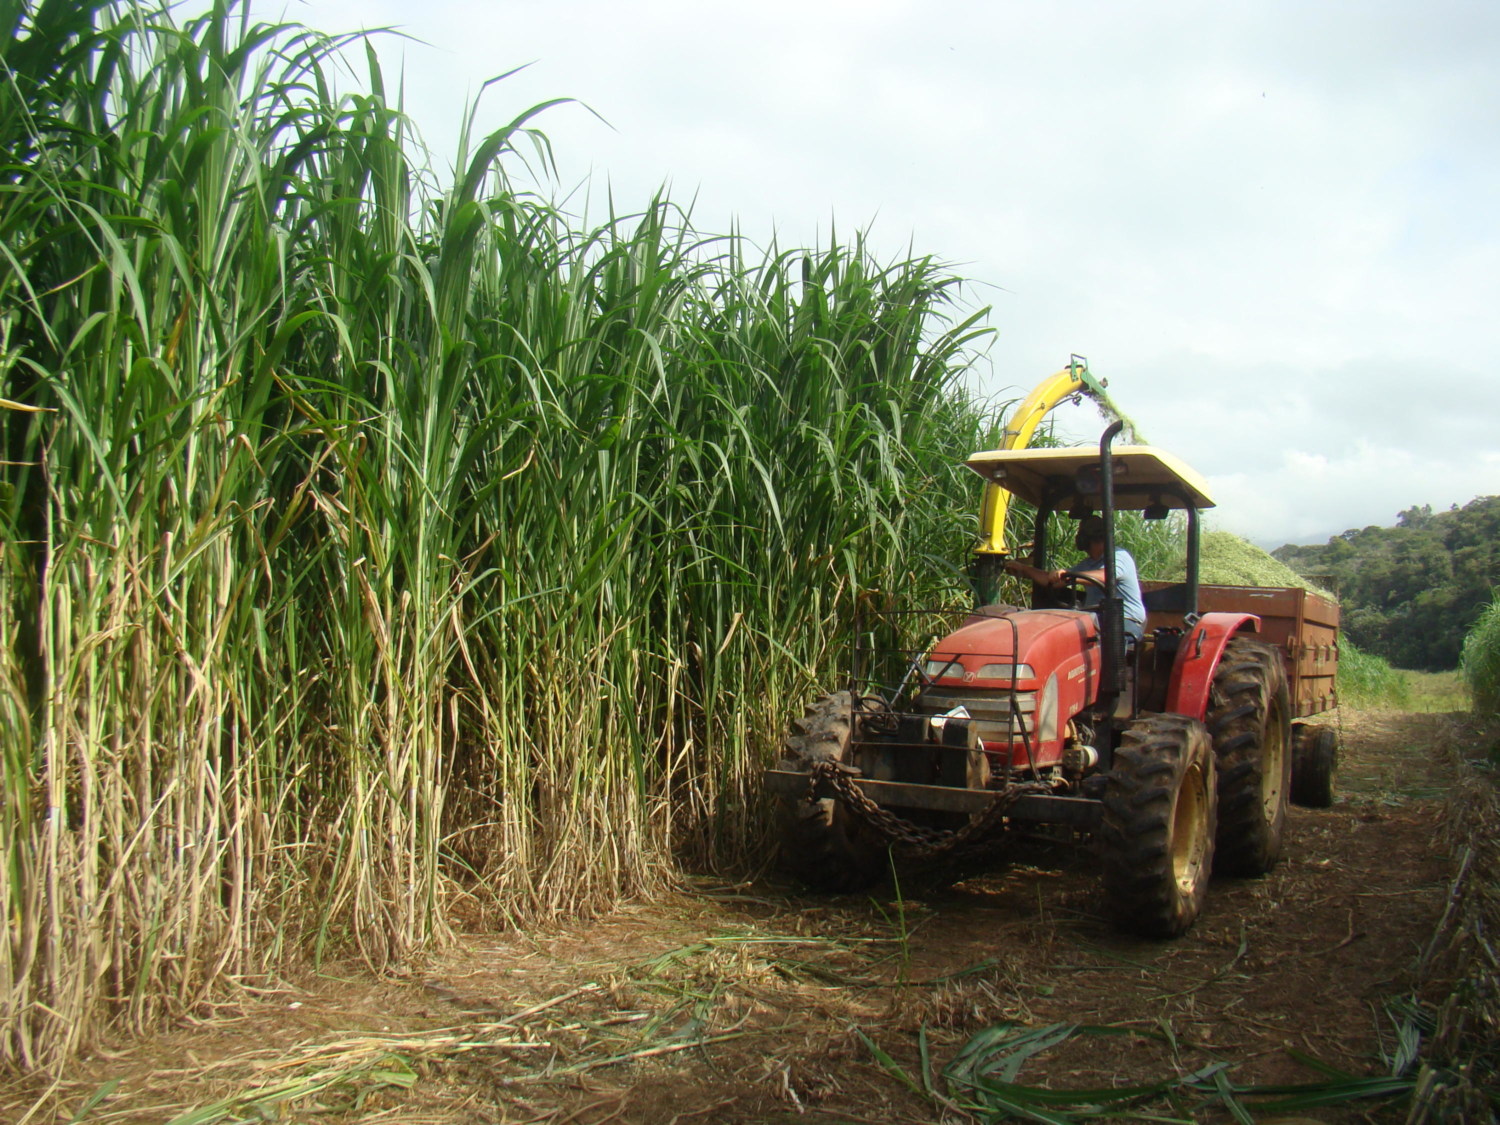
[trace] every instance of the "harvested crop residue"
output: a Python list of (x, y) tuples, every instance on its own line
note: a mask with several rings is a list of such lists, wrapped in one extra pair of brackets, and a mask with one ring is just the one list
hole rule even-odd
[[(1245, 1087), (1368, 1078), (1368, 1091), (1406, 1087), (1387, 1081), (1417, 1000), (1441, 1000), (1442, 982), (1421, 984), (1413, 972), (1445, 910), (1453, 866), (1437, 836), (1445, 810), (1444, 715), (1344, 715), (1343, 796), (1331, 810), (1292, 810), (1285, 861), (1265, 879), (1215, 882), (1207, 914), (1186, 938), (1161, 944), (1120, 937), (1101, 920), (1095, 866), (1088, 852), (1049, 843), (1019, 846), (1006, 864), (943, 889), (828, 900), (797, 895), (778, 885), (697, 886), (667, 902), (639, 905), (543, 935), (473, 934), (405, 978), (371, 979), (354, 969), (306, 979), (260, 1001), (209, 1014), (202, 1025), (127, 1043), (90, 1059), (43, 1099), (31, 1121), (67, 1121), (98, 1094), (80, 1121), (164, 1121), (198, 1108), (194, 1121), (650, 1123), (733, 1122), (918, 1122), (998, 1120), (970, 1108), (983, 1100), (968, 1083), (1001, 1078), (1060, 1090), (1159, 1085), (1133, 1108), (1180, 1120), (1233, 1121), (1231, 1103), (1259, 1120), (1404, 1121), (1406, 1103), (1393, 1097), (1277, 1111)], [(15, 1121), (41, 1089), (14, 1087), (0, 1103)]]

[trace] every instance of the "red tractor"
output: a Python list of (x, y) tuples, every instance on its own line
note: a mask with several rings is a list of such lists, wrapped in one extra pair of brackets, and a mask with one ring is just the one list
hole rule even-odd
[[(1058, 824), (1084, 833), (1096, 841), (1109, 911), (1121, 928), (1150, 937), (1173, 937), (1189, 929), (1202, 909), (1211, 871), (1254, 876), (1270, 870), (1280, 855), (1289, 795), (1311, 805), (1330, 802), (1335, 748), (1328, 730), (1291, 721), (1331, 706), (1338, 607), (1305, 591), (1199, 586), (1200, 511), (1213, 505), (1201, 477), (1165, 452), (1142, 446), (1112, 448), (1117, 422), (1095, 448), (1004, 450), (974, 454), (966, 464), (987, 482), (1035, 506), (1031, 565), (1049, 566), (1048, 530), (1055, 515), (1104, 517), (1106, 574), (1096, 609), (1034, 585), (1031, 609), (982, 603), (970, 612), (863, 615), (856, 626), (854, 673), (848, 688), (823, 697), (796, 723), (767, 785), (781, 797), (783, 863), (810, 886), (851, 891), (880, 880), (895, 859), (919, 861), (999, 834)], [(1141, 641), (1127, 635), (1114, 564), (1114, 517), (1119, 509), (1139, 510), (1148, 519), (1186, 513), (1186, 582), (1144, 583), (1147, 618)]]

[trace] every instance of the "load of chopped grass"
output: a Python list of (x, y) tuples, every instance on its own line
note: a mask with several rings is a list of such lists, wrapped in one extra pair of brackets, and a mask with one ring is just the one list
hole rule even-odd
[[(1323, 596), (1332, 596), (1330, 592), (1314, 583), (1250, 542), (1226, 531), (1212, 530), (1203, 532), (1201, 544), (1200, 581), (1206, 584), (1269, 587), (1300, 587)], [(1179, 553), (1170, 572), (1160, 575), (1163, 580), (1180, 581), (1185, 578), (1185, 561)]]

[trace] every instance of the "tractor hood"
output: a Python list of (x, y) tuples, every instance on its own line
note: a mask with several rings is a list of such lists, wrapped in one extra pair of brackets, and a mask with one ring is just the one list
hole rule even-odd
[(1098, 619), (1092, 611), (1056, 610), (1017, 611), (997, 616), (977, 616), (934, 646), (924, 669), (926, 682), (959, 685), (1033, 688), (1053, 674), (1061, 673), (1075, 679), (1091, 672), (1096, 676), (1100, 658)]

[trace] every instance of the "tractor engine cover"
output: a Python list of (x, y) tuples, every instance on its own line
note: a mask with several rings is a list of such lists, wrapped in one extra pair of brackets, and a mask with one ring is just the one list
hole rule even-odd
[(918, 707), (927, 714), (942, 714), (964, 707), (990, 760), (996, 768), (1047, 768), (1061, 763), (1068, 721), (1097, 698), (1102, 657), (1098, 621), (1092, 612), (1069, 610), (1035, 610), (976, 616), (936, 645), (925, 662)]

